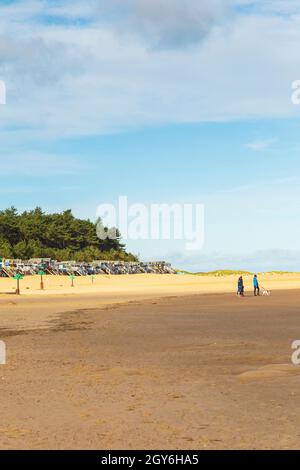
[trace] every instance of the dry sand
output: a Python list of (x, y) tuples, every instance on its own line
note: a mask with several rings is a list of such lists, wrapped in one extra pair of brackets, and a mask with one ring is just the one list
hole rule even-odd
[[(300, 337), (300, 288), (300, 275), (268, 276), (264, 283), (273, 290), (272, 297), (249, 297), (242, 299), (225, 291), (235, 289), (235, 278), (200, 278), (192, 276), (150, 276), (98, 277), (93, 286), (86, 283), (91, 279), (77, 278), (72, 292), (67, 278), (45, 278), (47, 291), (39, 293), (35, 291), (38, 279), (28, 278), (21, 281), (25, 296), (0, 295), (0, 338), (7, 344), (7, 364), (0, 366), (1, 399), (0, 449), (156, 449), (230, 449), (246, 449), (299, 448), (300, 389), (300, 366), (291, 365), (291, 343)], [(0, 279), (3, 293), (14, 281)], [(60, 284), (64, 294), (53, 296)], [(251, 278), (245, 283), (251, 288)], [(215, 291), (220, 293), (200, 294)]]
[[(21, 291), (22, 295), (44, 295), (51, 294), (55, 295), (68, 294), (102, 293), (103, 294), (144, 296), (161, 295), (183, 295), (199, 293), (220, 293), (233, 292), (237, 286), (237, 275), (223, 276), (215, 276), (209, 275), (205, 276), (189, 275), (156, 275), (142, 274), (140, 275), (128, 275), (112, 276), (102, 275), (96, 276), (93, 285), (91, 277), (76, 277), (74, 281), (74, 287), (71, 287), (71, 281), (68, 276), (44, 276), (45, 291), (40, 290), (40, 276), (26, 276), (20, 283)], [(259, 278), (261, 285), (272, 290), (281, 289), (300, 289), (300, 273), (290, 273), (288, 274), (268, 274), (260, 275)], [(16, 288), (16, 282), (14, 279), (0, 278), (0, 294), (10, 294), (15, 292)], [(252, 276), (244, 276), (246, 290), (252, 290)]]

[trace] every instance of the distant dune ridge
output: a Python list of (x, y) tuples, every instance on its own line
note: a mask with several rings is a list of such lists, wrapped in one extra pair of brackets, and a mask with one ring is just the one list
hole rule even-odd
[(300, 274), (299, 272), (295, 271), (283, 271), (279, 270), (262, 272), (252, 272), (244, 270), (240, 270), (220, 269), (221, 270), (216, 270), (204, 272), (193, 272), (182, 270), (177, 270), (177, 273), (181, 274), (185, 274), (201, 276), (218, 276), (239, 275), (264, 274), (270, 274), (274, 275), (279, 274), (277, 275), (288, 274)]

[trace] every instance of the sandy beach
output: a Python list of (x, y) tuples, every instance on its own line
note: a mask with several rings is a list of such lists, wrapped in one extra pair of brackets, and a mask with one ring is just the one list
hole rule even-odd
[[(38, 279), (28, 278), (22, 280), (22, 296), (3, 294), (0, 298), (0, 338), (7, 343), (7, 364), (0, 366), (1, 393), (3, 402), (0, 430), (0, 449), (230, 449), (276, 449), (299, 448), (299, 400), (300, 368), (291, 364), (291, 343), (300, 337), (300, 275), (267, 275), (264, 281), (273, 292), (271, 297), (254, 298), (250, 293), (244, 300), (229, 292), (233, 278), (211, 279), (192, 276), (133, 276), (97, 279), (94, 285), (88, 284), (89, 278), (77, 278), (71, 295), (68, 278), (45, 278), (46, 292), (35, 291)], [(1, 279), (0, 284), (4, 293), (14, 281)], [(64, 294), (56, 295), (61, 283)]]
[[(50, 295), (87, 294), (100, 293), (106, 295), (121, 295), (122, 297), (127, 294), (136, 296), (145, 295), (185, 295), (201, 293), (229, 293), (235, 291), (237, 286), (237, 275), (218, 276), (212, 275), (196, 276), (198, 275), (171, 275), (140, 274), (136, 275), (121, 275), (115, 276), (101, 275), (95, 276), (94, 283), (89, 276), (74, 277), (74, 287), (71, 287), (71, 279), (67, 276), (56, 276), (46, 275), (43, 277), (45, 286), (45, 291), (40, 291), (40, 276), (26, 276), (20, 282), (20, 286), (22, 295)], [(300, 273), (268, 273), (259, 275), (261, 285), (271, 290), (294, 289), (300, 289)], [(0, 278), (0, 300), (2, 295), (15, 293), (16, 288), (16, 281), (11, 278)], [(252, 291), (252, 275), (245, 275), (244, 279), (246, 290)]]

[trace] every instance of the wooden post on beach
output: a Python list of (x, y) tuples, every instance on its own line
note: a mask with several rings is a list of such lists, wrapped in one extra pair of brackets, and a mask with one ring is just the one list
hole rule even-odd
[(43, 277), (45, 273), (43, 272), (45, 271), (40, 270), (38, 273), (39, 276), (40, 274), (40, 289), (43, 290), (44, 290), (44, 286)]
[(19, 283), (20, 279), (23, 279), (23, 276), (21, 274), (17, 273), (14, 277), (15, 280), (17, 280), (17, 284), (16, 293), (18, 295), (20, 295), (20, 285)]

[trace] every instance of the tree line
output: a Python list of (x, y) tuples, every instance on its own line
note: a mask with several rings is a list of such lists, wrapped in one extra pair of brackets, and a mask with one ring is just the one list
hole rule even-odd
[[(99, 259), (106, 260), (136, 261), (138, 259), (132, 254), (126, 252), (125, 245), (121, 243), (121, 233), (116, 229), (116, 238), (101, 240), (97, 237), (96, 226), (100, 219), (95, 223), (89, 220), (76, 218), (70, 210), (50, 214), (43, 212), (39, 206), (33, 210), (19, 213), (14, 206), (0, 212), (0, 257), (24, 259), (35, 258), (50, 258), (58, 260), (71, 260), (88, 262)], [(105, 232), (110, 228), (104, 227)]]

